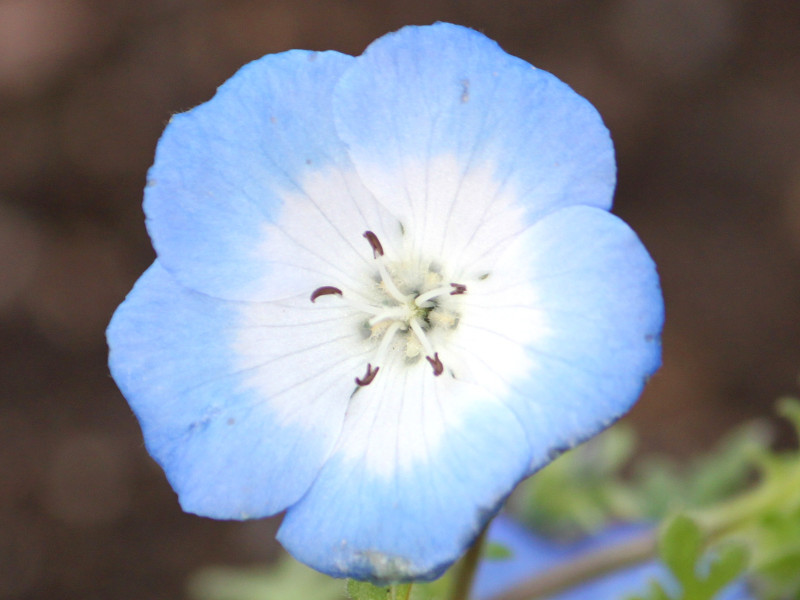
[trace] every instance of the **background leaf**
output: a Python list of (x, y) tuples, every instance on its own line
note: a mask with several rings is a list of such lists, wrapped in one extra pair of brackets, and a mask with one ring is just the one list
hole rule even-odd
[(215, 567), (207, 568), (198, 572), (190, 579), (188, 587), (189, 596), (194, 600), (284, 600), (296, 598), (306, 600), (346, 600), (344, 582), (321, 574), (286, 556), (278, 563), (268, 568), (242, 569)]

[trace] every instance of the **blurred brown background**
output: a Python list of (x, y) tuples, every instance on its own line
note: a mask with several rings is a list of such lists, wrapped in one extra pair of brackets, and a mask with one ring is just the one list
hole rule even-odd
[(646, 450), (684, 456), (707, 448), (729, 425), (769, 412), (775, 396), (795, 392), (800, 359), (800, 3), (795, 0), (511, 0), (299, 1), (107, 0), (0, 0), (0, 598), (179, 599), (188, 573), (209, 563), (253, 563), (274, 555), (275, 520), (241, 524), (216, 522), (182, 514), (161, 472), (144, 452), (137, 424), (107, 373), (104, 329), (113, 310), (153, 258), (140, 207), (141, 192), (159, 134), (171, 114), (205, 101), (241, 65), (264, 54), (296, 47), (360, 53), (371, 40), (402, 25), (447, 20), (481, 29), (510, 52), (558, 75), (598, 106), (612, 132), (618, 149), (619, 181), (616, 211), (636, 228), (660, 266), (668, 310), (663, 367), (632, 416)]

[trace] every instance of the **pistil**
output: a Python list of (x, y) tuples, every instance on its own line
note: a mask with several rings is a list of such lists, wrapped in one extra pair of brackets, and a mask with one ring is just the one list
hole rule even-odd
[(383, 321), (390, 320), (404, 320), (407, 318), (409, 311), (406, 306), (398, 306), (386, 308), (369, 320), (368, 323), (371, 327)]

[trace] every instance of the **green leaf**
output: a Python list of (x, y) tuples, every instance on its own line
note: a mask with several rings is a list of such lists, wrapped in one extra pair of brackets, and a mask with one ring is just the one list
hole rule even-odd
[[(676, 600), (710, 600), (738, 577), (747, 566), (749, 554), (744, 545), (730, 542), (707, 553), (703, 553), (703, 534), (698, 524), (686, 515), (678, 515), (667, 522), (662, 529), (659, 541), (659, 552), (662, 560), (680, 585), (682, 595)], [(649, 597), (652, 600), (660, 600), (659, 592), (651, 586)]]
[[(800, 598), (800, 453), (797, 449), (777, 452), (764, 446), (751, 449), (751, 459), (757, 467), (760, 479), (754, 488), (729, 503), (707, 513), (713, 519), (723, 514), (722, 522), (733, 522), (730, 533), (748, 541), (750, 545), (752, 570), (761, 596), (771, 599), (782, 598)], [(791, 423), (800, 439), (800, 401), (793, 398), (784, 398), (778, 401), (777, 411)]]
[(659, 551), (662, 559), (679, 581), (690, 580), (694, 578), (695, 570), (701, 552), (702, 538), (699, 526), (690, 518), (684, 515), (678, 515), (666, 523), (660, 534), (659, 545)]
[(746, 548), (740, 544), (728, 544), (717, 549), (716, 553), (712, 556), (705, 582), (709, 588), (714, 591), (721, 590), (736, 579), (745, 569), (748, 563), (749, 554)]
[(752, 456), (755, 449), (764, 447), (769, 443), (772, 436), (770, 429), (764, 421), (754, 421), (738, 428), (724, 437), (717, 445), (712, 453), (695, 459), (688, 470), (685, 503), (693, 507), (704, 507), (729, 497), (741, 490), (750, 482), (753, 473)]
[(650, 600), (673, 600), (669, 594), (665, 591), (663, 587), (659, 582), (651, 580), (649, 589), (650, 595)]
[(778, 551), (766, 561), (759, 566), (759, 572), (763, 575), (769, 576), (776, 584), (789, 585), (793, 590), (800, 585), (800, 544), (795, 544), (794, 547), (782, 548)]
[(755, 571), (761, 576), (761, 587), (767, 590), (764, 597), (779, 597), (786, 598), (800, 596), (800, 509), (785, 512), (779, 506), (761, 517), (758, 522), (755, 539), (756, 545)]
[(497, 561), (510, 559), (513, 555), (512, 549), (502, 544), (495, 542), (488, 542), (484, 551), (484, 560)]
[(676, 466), (673, 462), (663, 458), (651, 457), (635, 465), (636, 489), (640, 506), (641, 519), (646, 520), (657, 520), (669, 514), (686, 505), (685, 484)]

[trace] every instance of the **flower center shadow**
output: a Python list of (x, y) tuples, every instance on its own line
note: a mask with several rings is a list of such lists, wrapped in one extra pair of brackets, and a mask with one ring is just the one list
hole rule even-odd
[(432, 339), (434, 330), (453, 330), (457, 328), (461, 316), (459, 303), (451, 298), (467, 294), (467, 284), (445, 281), (438, 267), (430, 263), (424, 266), (418, 261), (402, 261), (390, 262), (386, 260), (382, 244), (375, 233), (367, 231), (362, 235), (371, 246), (378, 276), (371, 283), (372, 289), (363, 294), (328, 285), (315, 289), (309, 297), (312, 303), (322, 296), (333, 296), (367, 315), (362, 323), (364, 338), (373, 341), (375, 350), (363, 376), (354, 378), (357, 389), (371, 384), (387, 361), (400, 357), (405, 365), (416, 365), (424, 357), (432, 370), (433, 376), (438, 377), (445, 371), (445, 366)]

